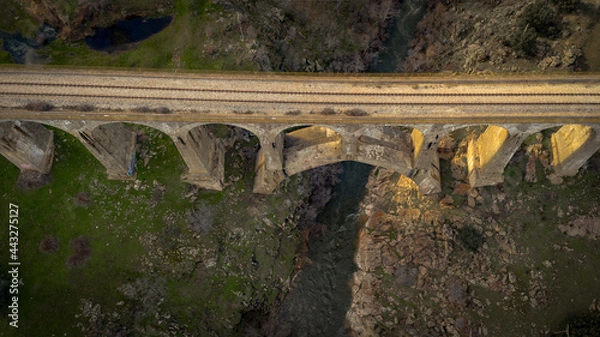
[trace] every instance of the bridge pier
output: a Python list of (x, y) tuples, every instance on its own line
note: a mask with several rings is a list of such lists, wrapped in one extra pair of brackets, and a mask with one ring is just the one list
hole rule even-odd
[(504, 181), (504, 169), (514, 154), (520, 147), (524, 140), (531, 133), (525, 132), (520, 132), (516, 127), (512, 127), (510, 131), (505, 128), (491, 125), (486, 128), (484, 132), (476, 138), (469, 141), (467, 155), (469, 184), (474, 187), (494, 185)]
[(131, 180), (135, 179), (135, 169), (136, 133), (123, 123), (100, 124), (98, 123), (84, 123), (82, 127), (78, 129), (69, 131), (93, 154), (107, 170), (108, 179), (115, 180)]
[(261, 146), (256, 158), (255, 169), (256, 174), (253, 189), (253, 193), (268, 194), (273, 192), (285, 178), (285, 175), (283, 170), (284, 156), (284, 142), (285, 134), (282, 132), (276, 132), (275, 134), (271, 133), (259, 136)]
[(182, 181), (205, 188), (219, 191), (223, 189), (224, 169), (224, 161), (225, 151), (223, 146), (212, 134), (205, 126), (199, 126), (190, 130), (184, 129), (180, 131), (169, 134), (187, 166), (189, 170), (182, 177)]
[(426, 127), (422, 127), (423, 132), (414, 128), (411, 135), (414, 151), (413, 155), (414, 161), (414, 167), (412, 171), (408, 176), (419, 186), (421, 193), (426, 194), (432, 194), (441, 192), (441, 179), (439, 165), (438, 145), (440, 140), (448, 133), (442, 126), (435, 125), (431, 125)]
[(552, 147), (552, 165), (556, 174), (563, 176), (571, 176), (576, 174), (581, 166), (597, 151), (600, 149), (600, 125), (587, 126), (583, 125), (565, 125), (553, 134), (551, 139)]
[(32, 170), (44, 174), (49, 173), (52, 165), (54, 145), (53, 142), (53, 132), (38, 123), (17, 121), (7, 121), (0, 123), (0, 153), (10, 161), (22, 170)]

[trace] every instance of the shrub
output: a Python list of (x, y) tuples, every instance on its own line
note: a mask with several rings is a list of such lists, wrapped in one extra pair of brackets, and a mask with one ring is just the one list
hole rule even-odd
[(520, 29), (526, 30), (532, 28), (542, 36), (551, 38), (557, 36), (560, 31), (559, 26), (559, 22), (557, 13), (554, 8), (547, 3), (547, 1), (536, 1), (536, 2), (526, 7), (520, 19), (520, 23), (519, 25)]
[(86, 207), (90, 205), (91, 205), (92, 202), (90, 197), (89, 194), (88, 194), (84, 192), (81, 192), (77, 194), (75, 198), (75, 203), (79, 206)]
[(88, 238), (84, 236), (80, 236), (70, 242), (71, 248), (73, 249), (73, 253), (68, 259), (66, 263), (67, 267), (70, 269), (83, 267), (89, 259), (91, 255), (91, 244)]
[(521, 30), (511, 37), (510, 45), (520, 57), (534, 57), (537, 53), (537, 48), (536, 44), (537, 34), (534, 28), (528, 27), (525, 29)]
[(35, 190), (40, 188), (50, 183), (52, 179), (50, 174), (41, 174), (37, 171), (31, 170), (22, 170), (19, 175), (17, 182), (17, 186), (22, 189), (29, 190)]
[(334, 109), (330, 108), (326, 108), (322, 110), (321, 109), (320, 114), (325, 115), (335, 115), (336, 113), (336, 111)]
[(346, 110), (344, 113), (349, 116), (367, 116), (368, 114), (367, 112), (361, 109), (355, 108), (354, 109)]
[(95, 106), (91, 104), (84, 104), (77, 106), (77, 110), (84, 112), (94, 111), (95, 110)]
[(30, 102), (26, 104), (25, 109), (35, 111), (49, 111), (55, 108), (54, 107), (51, 103), (50, 103), (42, 101), (33, 101), (35, 102)]
[(169, 108), (165, 107), (152, 108), (147, 106), (139, 106), (131, 110), (135, 112), (155, 113), (161, 113), (166, 114), (171, 113), (171, 110)]
[[(586, 312), (571, 316), (567, 319), (561, 324), (560, 329), (565, 328), (565, 330), (559, 333), (565, 333), (564, 336), (579, 337), (587, 337), (600, 336), (600, 314), (591, 312)], [(562, 334), (559, 336), (563, 336)]]
[(581, 0), (552, 0), (553, 3), (561, 13), (568, 13), (572, 12), (581, 4)]
[(55, 253), (59, 249), (60, 245), (59, 241), (55, 236), (51, 235), (45, 238), (40, 242), (39, 249), (42, 253), (49, 254)]
[(207, 204), (199, 203), (193, 211), (188, 212), (187, 216), (187, 220), (188, 224), (192, 227), (192, 229), (201, 234), (208, 234), (212, 230), (214, 219), (216, 214), (214, 208)]
[(132, 111), (137, 112), (152, 112), (152, 109), (150, 107), (146, 106), (139, 106), (132, 109)]
[(485, 240), (483, 234), (472, 226), (465, 226), (465, 227), (458, 229), (458, 238), (461, 244), (465, 249), (475, 252), (484, 244)]

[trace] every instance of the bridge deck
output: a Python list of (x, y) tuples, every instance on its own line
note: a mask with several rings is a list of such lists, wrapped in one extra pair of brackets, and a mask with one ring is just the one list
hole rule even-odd
[[(57, 119), (123, 121), (235, 122), (240, 123), (305, 123), (352, 124), (359, 123), (380, 124), (459, 123), (470, 122), (493, 123), (498, 122), (511, 123), (600, 123), (600, 74), (545, 76), (540, 75), (522, 76), (481, 75), (375, 76), (236, 74), (189, 74), (86, 70), (69, 70), (34, 68), (0, 68), (0, 119)], [(54, 105), (54, 110), (41, 112), (25, 106), (37, 100)], [(79, 111), (83, 105), (93, 111)]]

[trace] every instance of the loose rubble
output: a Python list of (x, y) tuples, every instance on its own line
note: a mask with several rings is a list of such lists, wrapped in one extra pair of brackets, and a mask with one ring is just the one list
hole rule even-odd
[[(452, 175), (456, 182), (447, 186), (439, 199), (420, 195), (417, 186), (409, 179), (384, 169), (371, 176), (362, 208), (366, 222), (359, 234), (355, 261), (358, 269), (352, 279), (352, 305), (346, 316), (347, 324), (353, 336), (539, 336), (549, 334), (555, 327), (545, 315), (555, 312), (558, 317), (567, 316), (563, 304), (584, 311), (599, 294), (596, 286), (591, 289), (565, 286), (574, 282), (594, 284), (600, 276), (591, 261), (583, 262), (597, 246), (600, 230), (597, 188), (581, 189), (573, 195), (569, 186), (577, 183), (577, 179), (591, 179), (590, 184), (598, 184), (597, 170), (572, 178), (566, 178), (560, 184), (549, 172), (547, 149), (542, 145), (546, 136), (540, 134), (530, 137), (509, 165), (505, 183), (485, 188), (471, 188), (466, 182), (466, 166), (461, 142), (448, 147), (445, 161), (449, 164), (447, 175)], [(572, 260), (577, 260), (582, 273), (576, 281), (566, 276)], [(594, 196), (587, 203), (564, 207), (563, 203), (581, 201), (581, 195)], [(525, 169), (525, 175), (509, 177), (510, 171)], [(532, 186), (529, 194), (524, 194), (521, 184)], [(588, 247), (575, 253), (572, 245)], [(574, 296), (574, 290), (586, 295)]]

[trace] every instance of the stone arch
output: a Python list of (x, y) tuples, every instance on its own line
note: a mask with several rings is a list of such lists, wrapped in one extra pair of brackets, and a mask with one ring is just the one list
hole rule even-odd
[[(223, 189), (225, 144), (214, 133), (215, 129), (210, 126), (228, 126), (243, 129), (254, 135), (261, 132), (260, 127), (227, 123), (200, 123), (158, 122), (136, 121), (131, 125), (140, 125), (152, 128), (161, 132), (170, 137), (181, 156), (187, 167), (187, 171), (182, 176), (183, 181), (208, 189), (217, 190)], [(69, 130), (85, 144), (95, 144), (91, 139), (95, 132), (101, 132), (107, 130), (107, 125), (121, 123), (109, 123), (95, 122), (93, 126), (87, 125), (76, 130)], [(135, 132), (131, 130), (134, 137), (135, 143)], [(91, 153), (95, 151), (90, 148)]]
[(520, 137), (510, 141), (514, 135), (505, 127), (496, 125), (468, 124), (466, 125), (456, 125), (449, 129), (447, 134), (440, 141), (438, 152), (441, 159), (450, 161), (450, 169), (454, 179), (467, 182), (473, 187), (477, 186), (492, 185), (503, 181), (503, 174), (504, 168), (524, 138)]
[(415, 166), (415, 154), (414, 133), (423, 134), (413, 127), (383, 125), (349, 126), (340, 126), (330, 127), (326, 125), (300, 125), (283, 131), (284, 137), (284, 168), (286, 175), (292, 175), (308, 169), (343, 161), (354, 161), (395, 170), (401, 174), (411, 177)]
[(520, 147), (524, 139), (530, 134), (531, 130), (522, 131), (515, 127), (509, 126), (487, 125), (482, 132), (471, 138), (468, 141), (467, 159), (468, 163), (468, 180), (471, 187), (494, 185), (504, 181), (504, 170), (515, 153)]
[(309, 169), (346, 160), (347, 159), (343, 150), (343, 139), (341, 134), (331, 128), (323, 126), (307, 126), (294, 127), (284, 131), (284, 143), (283, 156), (284, 160), (283, 169), (285, 174), (290, 176)]
[(219, 127), (232, 127), (241, 129), (246, 131), (252, 135), (259, 136), (255, 134), (261, 130), (252, 126), (224, 123), (191, 123), (189, 124), (184, 124), (173, 127), (169, 125), (159, 126), (170, 136), (185, 162), (188, 168), (186, 173), (182, 177), (183, 181), (205, 188), (215, 190), (222, 190), (225, 173), (225, 154), (227, 149), (227, 145), (219, 136)]
[[(555, 132), (552, 136), (552, 157), (565, 157), (574, 153), (576, 148), (584, 154), (585, 159), (575, 164), (578, 169), (600, 146), (592, 141), (594, 132), (593, 128), (588, 126), (564, 126), (551, 123), (547, 124), (531, 124), (467, 125), (455, 126), (454, 132), (463, 132), (469, 128), (478, 127), (478, 129), (466, 139), (466, 156), (468, 171), (468, 182), (472, 187), (494, 185), (504, 181), (504, 171), (509, 162), (527, 138), (535, 133), (552, 128), (560, 128), (561, 132)], [(563, 175), (560, 169), (569, 165), (567, 161), (559, 161), (566, 166), (558, 166), (557, 172), (557, 162), (552, 162), (557, 174)], [(578, 139), (572, 142), (565, 139), (573, 140)]]
[[(255, 177), (256, 174), (254, 170), (256, 168), (259, 156), (263, 147), (270, 145), (263, 142), (259, 136), (261, 130), (252, 126), (236, 124), (218, 124), (212, 123), (203, 125), (215, 139), (217, 146), (222, 147), (222, 158), (221, 163), (223, 183), (227, 180), (231, 183), (236, 183), (241, 180), (246, 181)], [(242, 188), (246, 189), (245, 184)]]

